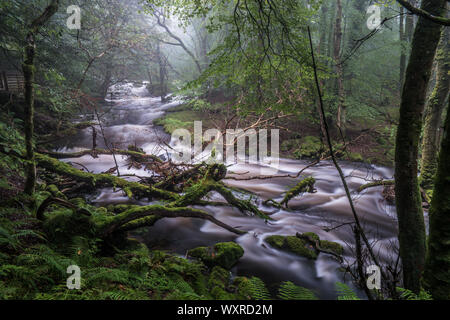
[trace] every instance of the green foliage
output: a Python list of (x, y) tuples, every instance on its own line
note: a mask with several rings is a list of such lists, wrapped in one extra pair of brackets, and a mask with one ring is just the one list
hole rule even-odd
[(226, 269), (231, 269), (243, 255), (244, 251), (241, 246), (233, 242), (227, 242), (225, 243), (218, 243), (211, 247), (199, 247), (188, 251), (188, 256), (199, 259), (204, 263), (209, 266), (214, 266), (218, 265)]
[(260, 278), (256, 277), (246, 278), (248, 277), (238, 277), (234, 280), (234, 284), (237, 288), (237, 291), (240, 297), (244, 299), (261, 300), (269, 300), (271, 297), (269, 292), (264, 283)]
[(405, 300), (433, 300), (432, 296), (426, 291), (425, 291), (422, 287), (420, 292), (418, 295), (411, 291), (403, 288), (397, 288), (397, 290), (400, 294), (400, 299)]
[(338, 296), (338, 300), (360, 300), (356, 293), (347, 285), (343, 283), (339, 282), (337, 282), (336, 285), (336, 291)]
[(317, 300), (316, 296), (312, 291), (302, 287), (297, 286), (291, 282), (290, 281), (286, 281), (281, 284), (279, 289), (278, 296), (280, 299), (285, 300)]
[(303, 240), (295, 236), (285, 236), (287, 237), (277, 235), (273, 235), (268, 237), (264, 239), (268, 244), (275, 248), (287, 251), (302, 257), (305, 257), (309, 259), (316, 260), (318, 255), (317, 252), (313, 249)]

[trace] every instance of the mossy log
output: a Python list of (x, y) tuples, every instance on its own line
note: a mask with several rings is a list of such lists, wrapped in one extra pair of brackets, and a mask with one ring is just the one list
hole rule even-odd
[(388, 186), (396, 184), (394, 180), (379, 180), (381, 181), (377, 181), (365, 184), (359, 187), (357, 191), (359, 193), (365, 190), (366, 189), (379, 186)]
[(203, 198), (211, 191), (216, 191), (222, 195), (230, 205), (237, 207), (242, 212), (248, 211), (266, 219), (270, 219), (248, 200), (238, 200), (228, 188), (219, 181), (226, 176), (226, 167), (222, 165), (215, 165), (209, 166), (204, 178), (199, 182), (186, 190), (184, 196), (179, 194), (135, 182), (131, 182), (109, 174), (93, 174), (79, 170), (66, 163), (45, 155), (37, 154), (36, 158), (39, 166), (61, 175), (70, 177), (75, 180), (87, 183), (95, 187), (109, 187), (120, 188), (130, 197), (141, 198), (145, 197), (162, 199), (170, 201), (165, 205), (139, 206), (124, 206), (120, 208), (114, 208), (117, 215), (113, 217), (106, 216), (105, 220), (99, 221), (102, 237), (105, 237), (116, 231), (127, 231), (147, 226), (151, 226), (161, 218), (173, 218), (180, 217), (205, 219), (234, 233), (239, 234), (246, 233), (225, 224), (204, 211), (186, 207), (191, 205), (200, 204)]
[(84, 172), (75, 168), (68, 164), (48, 156), (41, 154), (36, 154), (36, 159), (38, 166), (59, 174), (65, 176), (72, 178), (78, 181), (86, 182), (95, 187), (106, 187), (121, 188), (126, 193), (128, 197), (143, 198), (145, 197), (150, 198), (156, 198), (168, 200), (175, 200), (180, 197), (178, 194), (171, 192), (148, 186), (135, 182), (131, 182), (115, 176), (106, 174), (95, 174)]
[(281, 207), (282, 206), (288, 207), (288, 202), (295, 197), (301, 193), (307, 192), (311, 193), (315, 193), (314, 185), (316, 181), (314, 178), (310, 177), (306, 178), (301, 181), (294, 187), (287, 192), (286, 193), (283, 199), (280, 203)]
[(162, 163), (162, 160), (156, 156), (129, 150), (113, 149), (109, 150), (103, 149), (96, 149), (94, 150), (84, 150), (79, 152), (71, 153), (64, 153), (52, 152), (44, 150), (39, 150), (40, 153), (45, 154), (53, 158), (58, 159), (63, 159), (78, 158), (86, 155), (90, 155), (95, 158), (99, 155), (113, 155), (113, 153), (116, 155), (123, 155), (132, 157), (135, 160), (139, 162), (148, 162), (152, 161), (153, 162)]
[(267, 220), (272, 220), (270, 217), (261, 211), (253, 204), (252, 204), (250, 200), (242, 200), (235, 197), (230, 189), (228, 189), (222, 182), (218, 182), (213, 184), (212, 189), (222, 195), (229, 204), (239, 209), (242, 213), (249, 212), (255, 214), (255, 215)]
[[(201, 210), (187, 207), (175, 207), (177, 208), (159, 205), (151, 205), (149, 206), (144, 206), (131, 209), (112, 217), (107, 217), (100, 227), (100, 234), (104, 237), (109, 235), (123, 226), (127, 229), (129, 229), (130, 225), (126, 226), (128, 223), (133, 222), (139, 227), (145, 226), (142, 220), (138, 223), (133, 221), (138, 221), (143, 218), (146, 218), (150, 216), (161, 218), (177, 218), (181, 217), (190, 218), (197, 218), (207, 220), (229, 231), (239, 235), (244, 234), (245, 232), (232, 227), (216, 219), (211, 215)], [(147, 222), (154, 223), (153, 219), (151, 217)]]
[[(394, 186), (396, 181), (392, 180), (381, 180), (361, 185), (357, 190), (357, 192), (360, 193), (366, 189), (381, 186)], [(429, 204), (431, 203), (431, 199), (423, 189), (424, 188), (420, 188), (421, 195), (423, 201)]]

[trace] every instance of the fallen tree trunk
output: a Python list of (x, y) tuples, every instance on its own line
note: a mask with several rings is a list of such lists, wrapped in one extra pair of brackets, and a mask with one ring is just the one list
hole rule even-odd
[(79, 152), (71, 153), (64, 153), (52, 152), (44, 150), (39, 150), (39, 153), (45, 154), (53, 158), (58, 159), (64, 159), (77, 158), (82, 157), (86, 155), (90, 155), (95, 158), (99, 155), (110, 155), (117, 154), (122, 155), (129, 156), (140, 162), (146, 162), (151, 161), (160, 163), (164, 162), (160, 158), (156, 156), (129, 150), (111, 149), (113, 150), (99, 149), (93, 150), (84, 150)]
[(94, 187), (107, 187), (120, 188), (126, 193), (129, 198), (145, 198), (143, 197), (152, 198), (156, 198), (168, 200), (176, 200), (180, 197), (178, 194), (149, 186), (144, 185), (136, 182), (131, 182), (115, 176), (106, 174), (95, 174), (84, 172), (75, 168), (68, 164), (48, 156), (40, 154), (36, 154), (36, 159), (38, 166), (59, 174), (65, 176), (72, 178), (76, 180), (88, 183)]

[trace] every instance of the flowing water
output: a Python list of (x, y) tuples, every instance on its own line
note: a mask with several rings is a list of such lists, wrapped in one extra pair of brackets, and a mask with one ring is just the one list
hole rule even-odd
[[(344, 256), (349, 262), (353, 261), (353, 235), (349, 226), (343, 226), (326, 233), (323, 229), (327, 227), (331, 228), (353, 221), (348, 201), (335, 167), (329, 162), (323, 162), (304, 171), (304, 176), (313, 176), (316, 180), (316, 193), (303, 195), (295, 198), (289, 203), (290, 210), (281, 210), (263, 206), (261, 202), (269, 198), (281, 200), (284, 192), (296, 184), (299, 179), (281, 178), (242, 181), (226, 180), (227, 184), (249, 191), (259, 196), (259, 205), (261, 210), (272, 213), (272, 221), (266, 222), (258, 217), (248, 216), (231, 207), (204, 207), (208, 212), (227, 224), (249, 232), (241, 236), (233, 234), (209, 222), (186, 218), (162, 219), (140, 237), (150, 248), (161, 249), (184, 256), (189, 249), (225, 241), (235, 241), (244, 248), (245, 254), (232, 270), (233, 275), (260, 276), (272, 291), (282, 282), (289, 280), (296, 284), (314, 290), (321, 299), (335, 299), (335, 282), (348, 280), (339, 269), (341, 265), (332, 257), (323, 253), (314, 261), (274, 249), (265, 244), (263, 239), (270, 235), (294, 235), (298, 232), (316, 232), (322, 239), (338, 242), (346, 248)], [(159, 128), (152, 125), (153, 120), (163, 115), (166, 110), (179, 104), (177, 101), (162, 105), (159, 98), (148, 97), (145, 87), (134, 87), (131, 83), (112, 88), (111, 97), (100, 116), (105, 123), (104, 132), (107, 142), (121, 148), (136, 144), (148, 153), (164, 155), (166, 151), (161, 146), (161, 141), (170, 142), (170, 137)], [(382, 187), (370, 188), (360, 195), (353, 192), (357, 212), (370, 240), (376, 240), (375, 251), (382, 261), (391, 261), (395, 255), (392, 246), (396, 245), (397, 225), (395, 218), (395, 208), (387, 203), (381, 193)], [(392, 169), (357, 163), (341, 163), (351, 191), (370, 180), (375, 179), (390, 179), (393, 175)], [(98, 174), (115, 166), (112, 156), (105, 155), (95, 159), (90, 156), (66, 160), (79, 169), (81, 165)], [(78, 151), (92, 148), (92, 134), (90, 128), (61, 142), (58, 152)], [(131, 203), (122, 192), (115, 192), (111, 189), (103, 189), (97, 194), (91, 196), (90, 200), (96, 205), (103, 206), (110, 204)], [(307, 165), (307, 161), (280, 159), (280, 174), (295, 174)], [(260, 174), (260, 164), (238, 164), (228, 169), (239, 174), (240, 178)], [(143, 170), (127, 169), (125, 157), (117, 156), (121, 174), (150, 175)], [(103, 139), (98, 137), (98, 147), (105, 147)], [(146, 201), (132, 201), (147, 206)], [(216, 194), (213, 198), (221, 199)]]

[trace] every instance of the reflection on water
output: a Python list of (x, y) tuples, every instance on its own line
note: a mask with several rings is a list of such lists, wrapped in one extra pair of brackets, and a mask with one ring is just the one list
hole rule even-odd
[[(347, 225), (325, 233), (323, 227), (333, 227), (352, 221), (351, 211), (336, 170), (329, 161), (318, 165), (305, 171), (304, 176), (313, 176), (316, 180), (317, 193), (304, 195), (294, 198), (290, 203), (291, 210), (281, 210), (262, 206), (261, 202), (269, 198), (281, 201), (284, 191), (295, 185), (297, 180), (290, 178), (275, 178), (267, 180), (251, 180), (247, 181), (225, 180), (228, 185), (247, 190), (259, 196), (260, 207), (263, 211), (272, 212), (273, 221), (267, 222), (259, 218), (244, 215), (236, 209), (227, 206), (221, 207), (203, 207), (218, 219), (232, 226), (249, 232), (245, 235), (237, 236), (211, 223), (200, 220), (181, 218), (159, 220), (142, 238), (149, 247), (171, 251), (184, 256), (189, 249), (224, 241), (236, 241), (244, 248), (245, 254), (232, 271), (238, 275), (252, 275), (259, 276), (273, 289), (279, 282), (290, 280), (297, 284), (314, 290), (321, 298), (330, 299), (335, 298), (335, 283), (343, 280), (342, 273), (337, 269), (341, 266), (330, 256), (322, 254), (314, 261), (276, 250), (264, 244), (263, 239), (269, 235), (294, 235), (298, 232), (316, 232), (322, 239), (340, 242), (345, 247), (345, 257), (351, 261), (353, 239), (351, 230)], [(104, 116), (106, 141), (120, 147), (126, 147), (131, 144), (141, 147), (148, 153), (159, 154), (166, 153), (159, 145), (161, 141), (169, 142), (171, 137), (152, 125), (152, 120), (163, 115), (166, 110), (180, 103), (176, 101), (169, 104), (162, 104), (159, 98), (148, 97), (144, 87), (125, 86), (112, 89), (115, 99), (108, 102), (104, 109), (110, 111)], [(397, 226), (395, 219), (395, 208), (387, 204), (381, 194), (382, 186), (366, 190), (362, 195), (354, 194), (356, 209), (369, 238), (378, 240), (375, 247), (375, 252), (379, 253), (381, 261), (391, 261), (393, 254), (391, 247), (396, 242)], [(372, 179), (388, 179), (394, 175), (391, 169), (362, 164), (342, 163), (351, 191)], [(106, 171), (115, 166), (112, 157), (103, 155), (96, 159), (89, 156), (64, 161), (80, 163), (95, 173)], [(92, 147), (91, 129), (87, 128), (75, 137), (61, 141), (59, 151), (73, 151)], [(104, 189), (92, 200), (96, 205), (103, 206), (110, 204), (132, 202), (119, 192), (115, 192), (111, 189)], [(280, 174), (295, 174), (309, 163), (303, 161), (280, 159)], [(243, 178), (260, 174), (259, 165), (240, 164), (232, 166), (229, 170)], [(121, 174), (149, 175), (144, 170), (128, 169), (124, 157), (118, 156)], [(104, 147), (103, 140), (99, 137), (98, 142), (99, 148)], [(149, 203), (135, 201), (131, 203), (144, 205)], [(213, 199), (221, 199), (220, 195), (213, 195)]]

